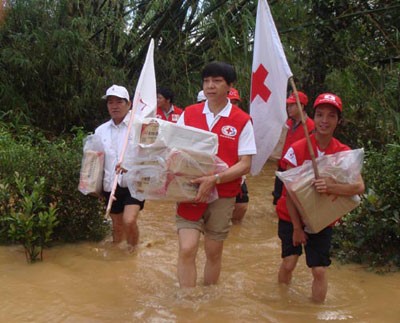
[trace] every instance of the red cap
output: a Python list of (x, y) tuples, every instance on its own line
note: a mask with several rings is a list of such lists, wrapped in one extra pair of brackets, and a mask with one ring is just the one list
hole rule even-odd
[(238, 90), (234, 89), (236, 88), (231, 87), (229, 92), (228, 93), (227, 97), (230, 99), (237, 100), (241, 101), (241, 100)]
[(335, 107), (340, 111), (342, 112), (342, 100), (337, 95), (330, 93), (321, 93), (316, 99), (313, 106), (315, 109), (318, 105), (325, 104), (329, 104)]
[[(298, 93), (299, 100), (302, 105), (306, 106), (308, 102), (308, 98), (306, 94), (300, 91), (296, 92)], [(293, 93), (287, 98), (286, 103), (289, 104), (296, 103), (296, 98), (294, 93)]]

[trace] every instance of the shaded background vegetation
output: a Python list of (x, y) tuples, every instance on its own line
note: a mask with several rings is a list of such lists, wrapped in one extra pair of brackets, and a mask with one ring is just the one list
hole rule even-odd
[[(257, 1), (241, 0), (176, 1), (110, 0), (90, 1), (68, 0), (3, 0), (0, 25), (0, 118), (4, 132), (10, 134), (9, 140), (20, 142), (30, 137), (48, 140), (41, 149), (49, 152), (29, 156), (51, 161), (52, 149), (61, 149), (57, 155), (62, 161), (57, 161), (65, 171), (57, 180), (72, 181), (71, 186), (62, 189), (71, 193), (69, 202), (77, 198), (74, 194), (80, 149), (62, 136), (77, 137), (70, 129), (77, 126), (89, 132), (107, 118), (105, 106), (100, 98), (111, 83), (125, 84), (132, 94), (145, 57), (150, 37), (155, 39), (155, 61), (157, 84), (172, 87), (176, 95), (176, 103), (183, 107), (193, 102), (201, 86), (199, 71), (206, 62), (217, 59), (232, 63), (237, 68), (238, 80), (236, 85), (244, 99), (243, 108), (247, 108), (250, 86), (252, 47)], [(365, 147), (374, 154), (366, 154), (376, 162), (371, 164), (385, 172), (379, 174), (366, 166), (367, 185), (370, 189), (378, 182), (390, 184), (382, 186), (379, 192), (380, 199), (389, 205), (384, 211), (370, 212), (366, 203), (358, 212), (369, 212), (378, 222), (399, 211), (399, 204), (382, 197), (388, 190), (399, 191), (399, 181), (388, 180), (387, 171), (398, 177), (398, 161), (389, 164), (388, 168), (383, 167), (384, 160), (400, 140), (400, 1), (378, 0), (365, 1), (351, 0), (314, 0), (302, 1), (287, 0), (269, 2), (289, 63), (295, 76), (297, 87), (309, 94), (311, 102), (321, 91), (333, 91), (343, 98), (345, 122), (338, 132), (339, 138), (353, 147)], [(20, 156), (20, 162), (3, 172), (9, 174), (27, 162)], [(400, 246), (399, 231), (391, 236), (391, 244)], [(31, 167), (28, 172), (35, 178), (40, 168)], [(69, 142), (62, 149), (53, 140)], [(368, 248), (368, 243), (360, 243), (359, 252)], [(367, 228), (377, 236), (379, 227)], [(350, 226), (342, 226), (348, 230), (356, 230)], [(67, 154), (77, 154), (73, 159)]]

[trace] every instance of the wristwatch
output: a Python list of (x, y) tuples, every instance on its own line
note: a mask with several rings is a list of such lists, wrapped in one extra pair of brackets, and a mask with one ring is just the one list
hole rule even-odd
[(221, 183), (221, 179), (219, 175), (220, 174), (214, 174), (214, 176), (216, 179), (216, 184), (220, 184)]

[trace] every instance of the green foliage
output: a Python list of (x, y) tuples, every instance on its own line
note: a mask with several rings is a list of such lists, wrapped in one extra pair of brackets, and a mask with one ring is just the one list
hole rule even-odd
[[(357, 147), (371, 145), (376, 149), (381, 149), (381, 147), (388, 143), (400, 141), (400, 133), (399, 120), (400, 114), (396, 112), (398, 104), (399, 77), (400, 64), (395, 64), (393, 68), (386, 71), (371, 68), (367, 66), (350, 66), (343, 70), (330, 73), (327, 77), (327, 84), (341, 94), (342, 98), (346, 98), (343, 112), (344, 122), (338, 129), (339, 134), (339, 138), (353, 147)], [(382, 81), (382, 75), (386, 78)], [(368, 88), (364, 85), (368, 83)]]
[[(67, 132), (75, 125), (91, 131), (107, 117), (107, 112), (100, 98), (107, 87), (114, 83), (126, 85), (132, 94), (143, 63), (150, 38), (155, 38), (155, 66), (158, 85), (170, 86), (175, 93), (176, 104), (183, 107), (193, 102), (201, 86), (200, 69), (210, 60), (224, 60), (233, 64), (239, 72), (237, 86), (243, 99), (242, 105), (245, 109), (249, 106), (252, 49), (257, 1), (240, 0), (176, 1), (141, 0), (107, 1), (45, 0), (7, 2), (10, 7), (0, 32), (0, 117), (18, 128), (25, 124), (33, 125), (55, 134)], [(347, 125), (339, 136), (354, 146), (364, 145), (374, 136), (374, 146), (390, 143), (394, 133), (398, 138), (400, 125), (399, 110), (399, 66), (391, 63), (398, 61), (400, 44), (398, 17), (400, 13), (400, 5), (387, 0), (361, 1), (334, 0), (330, 1), (313, 0), (309, 1), (268, 1), (298, 87), (310, 96), (310, 104), (321, 91), (330, 91), (339, 94), (344, 102)]]
[(342, 224), (335, 228), (333, 243), (335, 255), (342, 261), (351, 261), (366, 264), (375, 268), (384, 266), (388, 270), (400, 267), (400, 185), (398, 169), (398, 162), (400, 158), (400, 145), (387, 145), (385, 152), (371, 151), (366, 154), (366, 161), (363, 175), (367, 188), (366, 194), (364, 194), (361, 206), (344, 218)]
[[(58, 224), (56, 217), (57, 210), (54, 204), (46, 205), (43, 200), (44, 195), (45, 179), (41, 176), (38, 182), (33, 182), (32, 185), (28, 184), (26, 178), (21, 177), (17, 172), (15, 175), (15, 181), (17, 189), (17, 195), (9, 197), (14, 201), (14, 205), (9, 205), (9, 211), (2, 219), (8, 228), (7, 233), (9, 238), (13, 241), (21, 243), (25, 249), (26, 261), (33, 262), (43, 259), (43, 249), (52, 239), (53, 228)], [(7, 189), (7, 186), (2, 186), (0, 189)]]
[(109, 62), (113, 59), (108, 53), (100, 51), (89, 42), (87, 32), (82, 27), (86, 24), (78, 17), (72, 18), (67, 15), (66, 1), (35, 1), (14, 1), (0, 32), (0, 89), (0, 112), (5, 112), (5, 121), (14, 122), (15, 115), (23, 116), (27, 123), (57, 134), (68, 130), (74, 125), (81, 125), (86, 124), (92, 127), (106, 116), (106, 110), (99, 110), (100, 95), (109, 84), (110, 80), (104, 78), (104, 73), (116, 81), (123, 81), (116, 75), (124, 75), (122, 71), (114, 72)]
[[(25, 177), (31, 181), (37, 180), (41, 177), (46, 178), (42, 200), (47, 206), (51, 203), (57, 206), (57, 218), (58, 224), (54, 231), (53, 240), (69, 242), (88, 240), (102, 240), (108, 231), (108, 226), (103, 217), (104, 207), (97, 199), (83, 195), (77, 190), (82, 152), (82, 140), (85, 134), (80, 128), (75, 129), (75, 134), (73, 138), (61, 137), (52, 141), (47, 140), (40, 132), (29, 131), (29, 137), (25, 133), (15, 138), (0, 122), (0, 172), (1, 184), (4, 189), (0, 191), (0, 218), (10, 213), (15, 204), (16, 196), (18, 189), (15, 184), (14, 176), (15, 172), (23, 173)], [(8, 238), (5, 234), (6, 230), (3, 221), (0, 225), (0, 242), (6, 243)]]
[(204, 1), (200, 4), (192, 1), (76, 1), (56, 0), (44, 1), (35, 0), (10, 2), (10, 8), (0, 32), (0, 112), (5, 114), (7, 122), (13, 122), (15, 115), (24, 116), (23, 122), (57, 134), (68, 131), (74, 124), (92, 130), (106, 118), (107, 111), (99, 100), (107, 87), (114, 83), (125, 85), (133, 94), (136, 81), (140, 73), (151, 37), (155, 39), (155, 64), (158, 84), (171, 87), (176, 93), (177, 104), (183, 107), (194, 102), (201, 85), (199, 70), (210, 60), (225, 60), (237, 66), (239, 75), (239, 87), (244, 98), (249, 97), (251, 68), (250, 35), (254, 26), (254, 14), (255, 2), (241, 1)]

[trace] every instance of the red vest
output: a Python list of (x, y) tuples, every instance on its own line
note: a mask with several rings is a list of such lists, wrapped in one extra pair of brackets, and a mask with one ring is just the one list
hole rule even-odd
[(173, 111), (169, 114), (168, 119), (167, 119), (163, 110), (159, 107), (157, 107), (157, 110), (156, 117), (161, 119), (175, 123), (177, 122), (179, 118), (183, 111), (183, 110), (178, 107), (174, 105), (173, 106)]
[[(305, 137), (304, 128), (302, 124), (300, 123), (295, 129), (294, 126), (294, 122), (291, 118), (287, 122), (288, 130), (284, 145), (282, 150), (282, 154), (281, 158), (279, 162), (279, 166), (282, 170), (286, 168), (286, 163), (282, 160), (285, 155), (290, 146), (295, 142)], [(307, 130), (308, 128), (308, 133), (311, 133), (314, 129), (314, 121), (310, 118), (307, 117), (306, 122)]]
[[(305, 160), (312, 160), (308, 149), (307, 142), (305, 138), (303, 138), (292, 145), (296, 157), (297, 165), (298, 166), (303, 164)], [(286, 189), (284, 186), (281, 197), (277, 203), (276, 210), (279, 218), (284, 221), (291, 222), (291, 220), (286, 204)], [(327, 148), (324, 150), (318, 149), (324, 152), (325, 155), (329, 155), (337, 152), (349, 150), (351, 149), (348, 146), (343, 144), (338, 140), (336, 138), (332, 138)], [(314, 133), (313, 135), (310, 136), (311, 143), (314, 151), (315, 156), (318, 156), (317, 149), (317, 145)], [(291, 163), (285, 159), (286, 163), (292, 167), (297, 166), (295, 165), (291, 165)]]
[[(211, 131), (218, 135), (219, 145), (217, 155), (230, 167), (237, 163), (239, 159), (238, 152), (239, 138), (242, 131), (245, 126), (251, 117), (233, 104), (229, 117), (220, 117), (218, 121), (213, 127)], [(185, 125), (191, 126), (208, 131), (210, 131), (207, 124), (206, 117), (203, 113), (204, 106), (204, 102), (185, 107), (184, 120)], [(207, 207), (207, 203), (179, 203), (177, 213), (189, 220), (198, 220), (201, 216)], [(240, 192), (241, 176), (237, 180), (217, 185), (217, 189), (219, 197), (234, 197)]]

